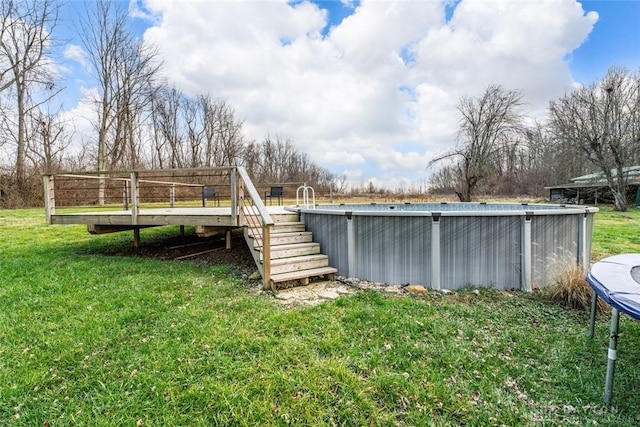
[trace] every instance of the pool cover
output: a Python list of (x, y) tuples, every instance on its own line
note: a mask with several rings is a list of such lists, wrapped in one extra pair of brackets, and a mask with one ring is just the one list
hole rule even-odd
[(640, 320), (640, 254), (623, 254), (606, 258), (592, 266), (587, 275), (586, 280), (598, 295), (606, 301), (611, 306), (635, 318)]

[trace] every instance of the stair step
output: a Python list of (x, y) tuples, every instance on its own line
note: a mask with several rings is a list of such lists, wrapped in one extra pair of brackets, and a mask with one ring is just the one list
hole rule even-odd
[(313, 237), (312, 232), (303, 232), (278, 233), (271, 236), (270, 240), (271, 246), (271, 250), (273, 251), (275, 246), (292, 244), (299, 243), (308, 243), (312, 242)]
[[(276, 223), (271, 229), (271, 235), (284, 233), (297, 232), (305, 232), (305, 224), (302, 222), (284, 222), (282, 223)], [(262, 236), (262, 228), (248, 228), (248, 232), (249, 236)]]
[[(284, 213), (270, 214), (272, 220), (277, 224), (288, 222), (294, 222), (299, 221), (299, 215), (294, 212), (289, 213)], [(261, 219), (259, 215), (257, 215), (257, 210), (252, 211), (245, 208), (244, 215), (248, 217), (248, 222), (251, 224), (256, 224), (261, 223)]]
[(283, 213), (273, 214), (270, 215), (274, 222), (277, 224), (285, 222), (291, 222), (298, 221), (299, 219), (299, 214), (294, 212), (290, 212), (292, 213), (281, 214)]
[(271, 256), (272, 262), (277, 259), (316, 254), (320, 254), (320, 243), (310, 242), (308, 243), (302, 243), (285, 245), (273, 246), (271, 248)]
[[(308, 283), (308, 279), (311, 277), (326, 275), (334, 276), (338, 269), (331, 267), (322, 267), (313, 269), (290, 272), (286, 273), (271, 275), (271, 282), (276, 283), (293, 280), (298, 280), (302, 279), (304, 284)], [(330, 278), (333, 280), (333, 277)]]
[(309, 270), (328, 266), (328, 256), (321, 254), (316, 254), (312, 255), (309, 255), (294, 257), (276, 259), (271, 261), (271, 275), (304, 270)]

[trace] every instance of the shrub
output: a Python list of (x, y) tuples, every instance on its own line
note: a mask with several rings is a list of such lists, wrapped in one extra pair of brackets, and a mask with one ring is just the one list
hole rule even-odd
[[(593, 292), (585, 278), (586, 272), (582, 266), (567, 265), (558, 270), (551, 284), (543, 289), (543, 293), (553, 301), (568, 308), (580, 310), (590, 310)], [(610, 308), (603, 299), (598, 299), (597, 312), (601, 314), (609, 312)]]

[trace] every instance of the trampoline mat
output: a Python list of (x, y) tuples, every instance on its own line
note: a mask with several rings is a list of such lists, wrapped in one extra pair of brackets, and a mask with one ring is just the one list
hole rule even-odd
[(640, 254), (621, 254), (603, 259), (592, 266), (587, 274), (587, 281), (597, 294), (605, 300), (609, 305), (635, 318), (640, 320)]

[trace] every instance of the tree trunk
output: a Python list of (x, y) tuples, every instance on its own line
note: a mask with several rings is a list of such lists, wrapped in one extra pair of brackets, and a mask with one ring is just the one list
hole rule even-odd
[(620, 190), (612, 188), (612, 191), (614, 195), (615, 205), (615, 210), (618, 211), (622, 212), (626, 212), (628, 209), (625, 196)]

